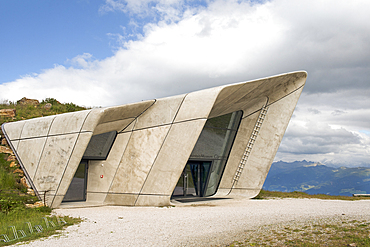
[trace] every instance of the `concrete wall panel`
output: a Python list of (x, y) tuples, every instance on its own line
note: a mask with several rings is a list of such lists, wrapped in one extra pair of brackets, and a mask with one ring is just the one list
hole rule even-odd
[(146, 194), (158, 194), (171, 195), (184, 168), (206, 121), (205, 119), (200, 119), (198, 120), (188, 121), (172, 125), (168, 135), (163, 145), (143, 187), (141, 193)]
[[(225, 114), (242, 109), (249, 109), (243, 113), (249, 115), (259, 108), (255, 106), (268, 99), (270, 104), (299, 88), (304, 84), (307, 76), (307, 72), (296, 72), (292, 73), (289, 73), (253, 81), (242, 83), (242, 87), (238, 84), (230, 85), (223, 88), (218, 96), (214, 106), (209, 117), (213, 117)], [(233, 91), (234, 88), (238, 90)]]
[(307, 76), (307, 72), (297, 72), (295, 73), (290, 73), (263, 79), (261, 84), (253, 90), (248, 93), (245, 93), (243, 97), (233, 103), (237, 104), (241, 104), (249, 102), (252, 99), (256, 97), (269, 97), (269, 104), (271, 104), (285, 96), (291, 93), (299, 88), (304, 85)]
[(172, 123), (177, 112), (185, 96), (186, 95), (180, 95), (178, 96), (170, 97), (157, 100), (153, 106), (152, 106), (141, 115), (138, 117), (137, 122), (135, 126), (135, 130), (140, 129), (157, 126), (168, 124)]
[(137, 117), (155, 103), (155, 100), (147, 100), (149, 101), (144, 101), (137, 103), (129, 104), (120, 106), (116, 106), (103, 109), (102, 115), (99, 121), (99, 124), (116, 121), (125, 119), (130, 118), (135, 118)]
[(78, 136), (78, 134), (67, 134), (69, 135), (56, 136), (48, 137), (45, 147), (44, 152), (42, 156), (34, 178), (34, 184), (39, 192), (49, 190), (50, 194), (54, 195), (56, 190), (58, 187), (62, 177), (64, 171), (67, 165), (69, 160)]
[(105, 198), (106, 200), (107, 192), (103, 193), (92, 192), (88, 192), (86, 196), (86, 202), (90, 203), (103, 204), (104, 204)]
[(209, 118), (211, 118), (227, 114), (231, 112), (237, 111), (243, 108), (247, 108), (246, 103), (254, 99), (257, 95), (250, 94), (249, 101), (240, 103), (236, 105), (236, 102), (242, 98), (247, 94), (251, 92), (256, 88), (262, 84), (262, 81), (254, 81), (252, 82), (243, 83), (226, 86), (221, 90), (217, 98), (210, 114)]
[(35, 175), (35, 172), (39, 163), (42, 152), (47, 138), (46, 137), (43, 137), (39, 138), (35, 138), (22, 140), (18, 141), (20, 142), (18, 146), (17, 152), (26, 171), (31, 179), (33, 179)]
[(50, 116), (46, 117), (38, 118), (27, 120), (26, 119), (21, 135), (21, 139), (27, 138), (31, 138), (47, 136), (49, 132), (50, 128), (51, 125), (55, 117), (56, 116)]
[[(109, 154), (106, 160), (93, 160), (89, 161), (88, 179), (87, 190), (88, 193), (93, 192), (103, 192), (107, 193), (112, 183), (113, 179), (123, 155), (125, 149), (129, 140), (131, 133), (127, 132), (127, 133), (118, 134)], [(99, 177), (103, 174), (103, 178)]]
[(154, 195), (139, 195), (135, 204), (135, 206), (169, 206), (170, 204), (170, 199), (171, 195), (164, 196)]
[(104, 108), (95, 108), (89, 111), (91, 112), (87, 115), (86, 119), (83, 124), (81, 131), (94, 131), (104, 111)]
[(18, 140), (16, 141), (11, 141), (11, 143), (16, 152), (17, 152), (18, 146), (19, 145), (19, 141)]
[(54, 135), (72, 133), (79, 132), (87, 116), (90, 112), (92, 110), (84, 110), (86, 111), (81, 111), (63, 114), (57, 115), (54, 120), (51, 127), (49, 134), (50, 135)]
[(25, 121), (20, 121), (18, 122), (6, 123), (2, 126), (4, 126), (4, 129), (10, 141), (15, 140), (16, 140), (20, 138), (23, 127), (24, 127)]
[(117, 205), (130, 206), (134, 206), (138, 196), (138, 194), (113, 194), (109, 193), (106, 197), (105, 204), (112, 205)]
[(94, 131), (94, 135), (96, 135), (112, 131), (116, 131), (118, 132), (127, 127), (134, 119), (135, 118), (130, 118), (126, 119), (120, 120), (104, 123), (97, 125), (97, 126)]
[[(59, 184), (58, 185), (56, 191), (56, 195), (64, 197), (67, 191), (75, 173), (79, 165), (86, 148), (92, 136), (92, 132), (87, 132), (83, 133), (80, 133), (77, 137), (76, 144), (73, 146), (72, 144), (73, 149), (72, 153), (69, 159), (70, 160), (67, 160), (63, 157), (60, 154), (60, 159), (61, 157), (63, 161), (67, 162), (64, 169), (61, 168), (62, 172), (61, 173), (62, 177)], [(59, 206), (58, 201), (54, 200), (51, 206), (55, 208), (55, 207)], [(62, 137), (64, 136), (59, 136)]]
[(241, 176), (239, 181), (235, 187), (236, 190), (240, 191), (236, 193), (241, 193), (241, 190), (255, 190), (259, 191), (262, 187), (266, 177), (274, 158), (284, 134), (299, 97), (303, 88), (303, 87), (293, 93), (271, 105), (268, 110), (267, 114), (252, 150), (250, 156)]
[(242, 119), (231, 151), (221, 180), (217, 194), (221, 196), (227, 195), (230, 191), (233, 183), (233, 179), (242, 157), (244, 153), (255, 124), (259, 116), (259, 112), (253, 114), (246, 118)]
[(175, 122), (185, 121), (188, 120), (200, 118), (208, 118), (210, 112), (213, 106), (217, 96), (222, 88), (222, 87), (213, 88), (199, 91), (198, 91), (187, 94), (184, 100), (176, 117)]
[(137, 120), (137, 118), (131, 122), (126, 128), (121, 131), (122, 132), (131, 132), (134, 128), (136, 124)]
[(169, 130), (170, 126), (166, 126), (158, 127), (136, 131), (133, 132), (114, 178), (110, 192), (117, 193), (139, 193), (158, 153)]

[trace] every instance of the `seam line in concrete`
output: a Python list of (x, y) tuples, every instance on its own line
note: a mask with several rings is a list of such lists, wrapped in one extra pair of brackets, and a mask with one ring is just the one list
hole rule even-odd
[[(51, 204), (49, 205), (51, 206), (53, 205), (55, 198), (56, 195), (59, 190), (60, 186), (61, 182), (62, 183), (65, 173), (66, 169), (67, 169), (72, 156), (75, 150), (76, 145), (79, 139), (81, 132), (82, 129), (87, 119), (91, 112), (90, 110), (89, 112), (86, 116), (80, 128), (80, 132), (78, 132), (76, 140), (74, 144), (70, 155), (68, 159), (65, 167), (61, 177), (58, 185), (55, 191), (56, 191)], [(76, 171), (78, 167), (79, 166), (77, 166)]]

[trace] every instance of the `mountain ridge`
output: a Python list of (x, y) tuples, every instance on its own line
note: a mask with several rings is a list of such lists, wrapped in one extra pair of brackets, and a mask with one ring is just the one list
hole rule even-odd
[(337, 195), (352, 196), (352, 194), (366, 194), (370, 193), (370, 167), (331, 167), (319, 162), (315, 162), (303, 160), (302, 161), (286, 162), (282, 161), (274, 162), (271, 167), (264, 184), (262, 188), (266, 190), (287, 192), (298, 191), (302, 191), (311, 194), (318, 194)]

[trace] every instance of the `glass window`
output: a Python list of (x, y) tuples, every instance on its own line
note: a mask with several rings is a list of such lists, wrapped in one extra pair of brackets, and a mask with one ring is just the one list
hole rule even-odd
[(74, 201), (85, 201), (86, 199), (86, 195), (87, 175), (87, 162), (86, 160), (82, 160), (79, 165), (74, 176), (70, 185), (64, 197), (63, 202)]
[(83, 156), (83, 159), (92, 160), (104, 160), (106, 159), (111, 148), (116, 137), (117, 133), (116, 131), (112, 131), (112, 132), (103, 133), (101, 134), (92, 136), (92, 137)]
[[(185, 196), (189, 195), (204, 196), (210, 196), (216, 193), (219, 184), (239, 125), (242, 115), (242, 111), (238, 111), (229, 114), (209, 119), (207, 121), (190, 156), (189, 160), (186, 166), (173, 195), (181, 195)], [(191, 193), (192, 190), (197, 193)], [(191, 182), (192, 186), (189, 186)]]

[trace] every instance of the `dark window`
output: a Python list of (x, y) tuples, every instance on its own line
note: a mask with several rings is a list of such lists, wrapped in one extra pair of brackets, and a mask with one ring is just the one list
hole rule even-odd
[(116, 137), (117, 133), (116, 131), (112, 131), (112, 132), (103, 133), (101, 134), (92, 136), (92, 137), (83, 156), (83, 159), (92, 160), (105, 160), (107, 157), (111, 148)]
[(239, 111), (217, 117), (208, 119), (190, 156), (189, 160), (179, 181), (172, 196), (210, 196), (216, 193), (219, 184), (238, 128), (242, 117), (242, 111)]
[(76, 201), (85, 201), (86, 199), (86, 195), (87, 175), (87, 171), (88, 165), (86, 160), (82, 160), (79, 165), (74, 176), (70, 185), (64, 197), (63, 202)]

